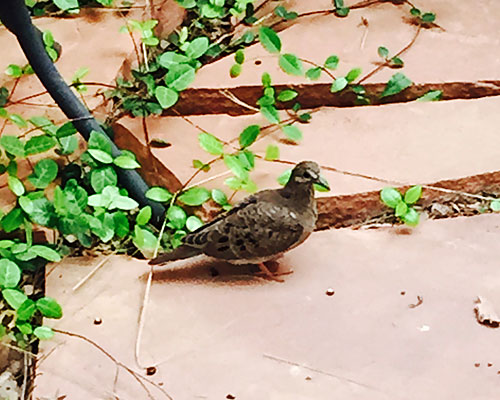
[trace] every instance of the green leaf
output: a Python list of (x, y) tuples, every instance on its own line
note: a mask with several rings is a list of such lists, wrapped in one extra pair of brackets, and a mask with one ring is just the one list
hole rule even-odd
[(24, 145), (22, 142), (18, 137), (14, 136), (6, 135), (2, 135), (0, 138), (0, 145), (9, 153), (15, 156), (22, 157), (26, 156), (25, 155), (24, 149)]
[(321, 67), (315, 67), (308, 69), (306, 72), (306, 77), (311, 80), (316, 80), (320, 78), (322, 70)]
[(56, 319), (60, 319), (62, 316), (62, 309), (58, 302), (54, 299), (50, 297), (42, 297), (36, 301), (36, 308), (41, 312), (44, 317)]
[(18, 307), (17, 312), (17, 319), (22, 321), (26, 321), (30, 319), (33, 315), (36, 310), (36, 306), (34, 301), (28, 298)]
[(189, 62), (190, 60), (189, 58), (183, 55), (176, 52), (169, 51), (164, 53), (159, 56), (158, 61), (161, 66), (169, 70), (172, 66), (180, 64)]
[(25, 188), (21, 180), (14, 176), (9, 176), (8, 179), (8, 186), (11, 191), (17, 196), (22, 196), (25, 192)]
[(404, 66), (404, 63), (402, 59), (396, 56), (390, 59), (390, 67), (395, 68), (397, 67), (400, 68)]
[(266, 72), (264, 72), (261, 77), (261, 79), (262, 85), (266, 88), (271, 87), (272, 82), (270, 74)]
[(162, 108), (166, 109), (174, 105), (178, 100), (179, 95), (176, 91), (170, 88), (162, 86), (157, 86), (155, 89), (155, 97)]
[(142, 229), (140, 226), (136, 225), (134, 229), (133, 240), (134, 245), (140, 250), (149, 252), (155, 249), (157, 245), (158, 239), (150, 231), (146, 229)]
[(402, 196), (400, 192), (396, 189), (391, 187), (387, 187), (383, 189), (382, 189), (380, 193), (380, 196), (383, 203), (388, 206), (392, 208), (396, 208), (400, 201), (402, 201)]
[(54, 336), (54, 332), (50, 327), (44, 326), (40, 326), (35, 328), (33, 332), (36, 337), (41, 340), (46, 340), (50, 339)]
[(437, 16), (433, 13), (424, 13), (421, 18), (423, 22), (430, 23), (434, 22), (436, 17)]
[(294, 125), (286, 125), (281, 127), (284, 133), (287, 137), (289, 139), (296, 142), (301, 140), (303, 137), (302, 131), (296, 126)]
[(277, 110), (274, 106), (261, 106), (260, 109), (261, 114), (271, 123), (275, 124), (279, 124), (280, 123), (280, 119), (279, 114)]
[(88, 153), (96, 160), (99, 161), (104, 164), (111, 164), (113, 161), (113, 157), (105, 151), (97, 149), (87, 149)]
[(417, 202), (420, 198), (422, 194), (422, 186), (418, 185), (416, 185), (407, 190), (404, 196), (404, 200), (406, 204), (413, 204)]
[(81, 67), (76, 70), (71, 79), (72, 82), (78, 82), (86, 76), (89, 72), (90, 71), (88, 67)]
[(151, 200), (159, 202), (169, 202), (173, 195), (166, 189), (162, 187), (151, 187), (145, 194), (146, 197)]
[(61, 154), (65, 155), (72, 154), (76, 149), (78, 145), (78, 142), (77, 135), (74, 135), (65, 137), (59, 139), (60, 143), (60, 148)]
[(279, 61), (279, 65), (283, 71), (290, 75), (299, 76), (304, 75), (302, 62), (297, 56), (293, 54), (288, 53), (280, 56)]
[(173, 65), (166, 74), (165, 81), (168, 87), (174, 89), (178, 92), (185, 90), (195, 79), (195, 69), (187, 64), (179, 64), (177, 65)]
[(442, 95), (442, 91), (440, 90), (431, 90), (429, 91), (417, 99), (416, 101), (438, 101), (441, 99)]
[(348, 82), (346, 78), (344, 77), (338, 77), (340, 78), (336, 78), (334, 82), (332, 84), (330, 90), (333, 94), (334, 93), (338, 92), (344, 89), (348, 84)]
[(395, 209), (395, 213), (396, 217), (400, 217), (404, 216), (407, 212), (408, 210), (408, 206), (404, 201), (400, 201), (397, 205)]
[(243, 166), (241, 162), (237, 156), (226, 154), (223, 156), (224, 162), (228, 168), (232, 171), (234, 175), (244, 181), (249, 178), (248, 177), (248, 173), (247, 169)]
[(282, 102), (286, 102), (291, 100), (297, 97), (298, 93), (296, 91), (292, 90), (283, 90), (278, 94), (277, 99)]
[(490, 205), (491, 210), (496, 212), (500, 211), (500, 200), (493, 200)]
[(100, 150), (109, 154), (110, 156), (112, 152), (111, 149), (112, 148), (110, 139), (104, 134), (100, 132), (96, 131), (92, 131), (88, 142), (88, 148), (91, 149), (95, 149)]
[(57, 137), (60, 138), (67, 137), (73, 135), (77, 133), (76, 129), (71, 121), (70, 121), (68, 122), (67, 122), (57, 129), (56, 134)]
[(117, 209), (122, 210), (131, 210), (136, 208), (139, 206), (138, 202), (131, 198), (126, 196), (120, 196), (117, 196), (113, 199), (108, 207), (109, 210)]
[(24, 118), (17, 114), (10, 114), (8, 117), (8, 119), (16, 125), (21, 128), (25, 128), (28, 126), (26, 121)]
[(27, 296), (22, 292), (18, 290), (12, 289), (3, 289), (2, 292), (3, 297), (6, 302), (12, 309), (16, 310), (27, 300)]
[(207, 50), (209, 46), (209, 40), (207, 37), (201, 36), (202, 37), (197, 37), (197, 38), (190, 42), (186, 50), (186, 54), (189, 58), (193, 59), (197, 59), (204, 55)]
[(33, 331), (32, 325), (28, 322), (22, 321), (16, 321), (16, 326), (22, 334), (26, 335), (30, 335)]
[(265, 159), (269, 161), (272, 161), (278, 159), (280, 155), (279, 148), (278, 146), (271, 144), (267, 146), (266, 150)]
[(287, 184), (291, 176), (292, 170), (293, 169), (286, 169), (277, 179), (278, 183), (283, 186)]
[(238, 49), (235, 54), (234, 58), (236, 63), (241, 65), (242, 64), (244, 63), (245, 59), (245, 54), (243, 49)]
[(410, 11), (411, 15), (415, 16), (419, 16), (421, 13), (421, 11), (420, 10), (416, 8), (412, 8)]
[(150, 206), (144, 206), (139, 212), (136, 217), (136, 223), (139, 225), (145, 225), (150, 221), (152, 214), (152, 210)]
[(418, 212), (411, 207), (410, 206), (406, 214), (401, 217), (401, 218), (407, 225), (412, 226), (417, 226), (419, 222), (419, 218), (420, 216)]
[(249, 146), (254, 143), (257, 137), (260, 133), (260, 126), (258, 125), (251, 125), (247, 127), (240, 133), (239, 137), (239, 141), (241, 148), (245, 148)]
[(4, 230), (8, 233), (9, 233), (17, 229), (22, 225), (24, 221), (24, 217), (21, 209), (19, 208), (14, 208), (6, 215), (2, 218), (1, 223)]
[(29, 139), (25, 145), (25, 154), (30, 155), (39, 154), (47, 151), (51, 149), (56, 145), (56, 141), (52, 137), (45, 135), (40, 135), (38, 136), (34, 136)]
[(21, 277), (21, 271), (17, 264), (5, 258), (0, 259), (0, 287), (5, 288), (15, 288), (20, 281)]
[(101, 193), (105, 187), (112, 186), (116, 186), (118, 181), (118, 177), (116, 172), (113, 167), (109, 166), (104, 166), (104, 167), (91, 170), (90, 179), (91, 185), (93, 189), (96, 193)]
[(333, 70), (337, 68), (339, 61), (339, 57), (335, 55), (331, 55), (325, 60), (324, 67), (328, 69), (332, 69)]
[(239, 64), (233, 64), (229, 71), (230, 75), (231, 78), (235, 78), (237, 77), (241, 74), (242, 70), (242, 66)]
[(49, 247), (42, 245), (33, 245), (30, 249), (34, 254), (47, 260), (53, 262), (58, 262), (62, 259), (58, 252), (54, 250)]
[(178, 197), (179, 201), (180, 201), (186, 205), (191, 206), (198, 206), (204, 203), (209, 200), (211, 196), (210, 191), (205, 188), (201, 187), (194, 187), (189, 189)]
[(378, 54), (381, 58), (386, 59), (389, 55), (389, 50), (385, 47), (383, 46), (379, 46), (377, 50)]
[[(118, 211), (113, 214), (113, 221), (115, 230), (115, 234), (120, 238), (124, 238), (128, 235), (130, 231), (130, 227), (129, 222), (127, 216), (128, 215), (121, 211)], [(150, 206), (146, 206), (145, 208), (146, 208)]]
[(393, 95), (399, 93), (405, 89), (412, 85), (412, 81), (405, 76), (404, 74), (400, 73), (395, 73), (389, 80), (381, 96), (381, 97), (385, 97)]
[(175, 205), (173, 205), (168, 209), (167, 214), (167, 218), (170, 222), (172, 224), (173, 228), (178, 230), (183, 228), (185, 226), (187, 218), (186, 212), (180, 207)]
[(33, 173), (27, 178), (37, 189), (42, 189), (46, 187), (57, 177), (58, 171), (58, 165), (54, 160), (50, 159), (43, 159), (35, 165)]
[(124, 155), (119, 156), (113, 160), (113, 163), (117, 166), (123, 169), (133, 169), (140, 168), (141, 166), (136, 160), (128, 156)]
[(349, 83), (353, 81), (358, 78), (361, 74), (362, 73), (362, 69), (360, 68), (354, 68), (349, 71), (345, 78)]
[(273, 53), (279, 53), (281, 50), (281, 41), (277, 33), (272, 29), (268, 27), (261, 27), (259, 30), (259, 39), (262, 45), (268, 52)]
[(226, 195), (222, 190), (218, 189), (213, 189), (211, 193), (211, 196), (214, 202), (222, 206), (222, 205), (226, 205), (228, 204), (228, 200)]
[(222, 155), (224, 150), (223, 149), (223, 143), (213, 135), (205, 132), (198, 134), (199, 144), (204, 150), (211, 154), (216, 155)]
[(14, 64), (11, 64), (6, 68), (5, 73), (8, 75), (12, 77), (17, 78), (21, 77), (23, 74), (22, 68), (18, 65)]
[(336, 8), (335, 11), (335, 15), (339, 17), (346, 17), (349, 13), (350, 9), (347, 7), (343, 7), (341, 8)]
[(186, 228), (191, 232), (193, 232), (205, 224), (196, 216), (192, 215), (193, 216), (188, 217), (186, 221)]
[(78, 12), (79, 8), (78, 0), (53, 0), (53, 3), (62, 10), (67, 11), (72, 10)]
[(234, 190), (238, 190), (242, 189), (243, 185), (243, 184), (242, 180), (236, 177), (228, 177), (224, 182), (230, 189)]

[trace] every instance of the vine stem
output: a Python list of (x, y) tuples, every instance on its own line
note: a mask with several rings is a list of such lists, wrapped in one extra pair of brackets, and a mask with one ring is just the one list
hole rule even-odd
[(54, 328), (52, 328), (54, 332), (64, 335), (72, 337), (78, 338), (90, 344), (104, 354), (108, 358), (117, 366), (122, 368), (134, 377), (147, 393), (150, 399), (155, 400), (148, 388), (145, 386), (144, 382), (146, 382), (153, 386), (165, 395), (169, 400), (173, 400), (173, 397), (163, 388), (151, 380), (139, 373), (135, 371), (123, 363), (117, 360), (117, 359), (101, 346), (92, 340), (80, 334), (75, 333)]
[[(404, 53), (411, 48), (416, 41), (422, 29), (422, 25), (419, 25), (411, 41), (403, 48), (392, 57), (392, 58), (401, 56)], [(381, 70), (389, 65), (389, 61), (385, 61), (385, 62), (379, 65), (366, 75), (358, 81), (358, 84), (360, 84)]]

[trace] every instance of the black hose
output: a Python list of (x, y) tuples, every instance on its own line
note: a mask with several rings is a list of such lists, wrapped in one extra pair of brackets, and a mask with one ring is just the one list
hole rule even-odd
[[(89, 111), (77, 97), (63, 79), (48, 55), (38, 30), (32, 23), (30, 15), (24, 0), (0, 0), (0, 21), (5, 25), (7, 29), (15, 35), (27, 59), (38, 78), (47, 91), (66, 116), (73, 124), (79, 133), (88, 141), (91, 131), (101, 132), (111, 142), (112, 154), (115, 158), (121, 153), (120, 149), (112, 142)], [(117, 169), (120, 185), (127, 190), (130, 196), (142, 206), (149, 205), (152, 209), (152, 223), (158, 227), (166, 211), (163, 205), (146, 198), (144, 193), (150, 188), (136, 170)]]

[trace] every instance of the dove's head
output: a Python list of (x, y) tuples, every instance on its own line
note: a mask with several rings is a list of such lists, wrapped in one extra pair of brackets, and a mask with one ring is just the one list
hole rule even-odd
[(315, 162), (311, 161), (304, 161), (299, 163), (293, 168), (289, 182), (295, 184), (316, 184), (328, 190), (329, 186), (328, 182), (320, 175), (320, 169), (319, 165)]

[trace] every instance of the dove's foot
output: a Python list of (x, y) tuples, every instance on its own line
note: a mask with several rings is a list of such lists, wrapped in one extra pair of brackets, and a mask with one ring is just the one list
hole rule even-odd
[(284, 280), (280, 278), (278, 278), (279, 276), (288, 275), (294, 272), (293, 271), (279, 272), (281, 273), (275, 272), (271, 272), (268, 266), (272, 268), (272, 269), (276, 269), (278, 265), (278, 263), (271, 261), (267, 261), (269, 262), (257, 264), (261, 272), (256, 274), (257, 275), (262, 275), (267, 279), (282, 283)]

